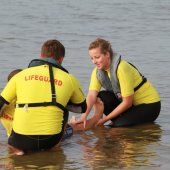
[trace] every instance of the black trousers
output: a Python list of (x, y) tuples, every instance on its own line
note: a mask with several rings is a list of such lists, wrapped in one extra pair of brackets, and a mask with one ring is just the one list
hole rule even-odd
[(29, 151), (35, 151), (46, 150), (50, 149), (60, 142), (62, 138), (62, 137), (66, 138), (70, 136), (71, 136), (71, 131), (69, 126), (68, 129), (69, 127), (68, 131), (66, 130), (67, 133), (66, 134), (64, 133), (66, 122), (67, 124), (68, 118), (68, 111), (65, 111), (64, 113), (64, 117), (62, 126), (62, 130), (59, 134), (49, 135), (29, 135), (19, 134), (13, 131), (12, 132), (12, 133), (8, 139), (8, 144), (12, 145), (13, 146), (26, 152)]
[[(110, 120), (112, 121), (111, 125), (117, 127), (123, 126), (127, 126), (139, 124), (143, 123), (152, 122), (156, 120), (160, 112), (161, 108), (161, 103), (160, 101), (158, 102), (147, 104), (141, 104), (136, 106), (132, 106), (131, 108), (127, 110), (117, 117)], [(120, 103), (120, 102), (116, 97), (114, 93), (107, 91), (100, 91), (98, 95), (99, 99), (100, 97), (104, 104), (104, 114), (107, 115), (111, 113)]]

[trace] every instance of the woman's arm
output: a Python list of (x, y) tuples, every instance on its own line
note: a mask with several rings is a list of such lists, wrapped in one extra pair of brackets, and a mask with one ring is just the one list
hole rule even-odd
[(89, 91), (86, 98), (87, 105), (87, 109), (85, 113), (83, 113), (80, 120), (78, 121), (77, 122), (77, 123), (84, 122), (84, 128), (86, 125), (86, 120), (92, 108), (96, 102), (97, 98), (98, 92), (94, 90), (89, 90)]

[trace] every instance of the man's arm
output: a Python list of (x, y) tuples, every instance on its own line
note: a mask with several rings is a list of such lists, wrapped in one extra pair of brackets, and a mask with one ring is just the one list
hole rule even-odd
[(76, 104), (75, 104), (70, 101), (68, 103), (66, 108), (70, 111), (76, 113), (82, 113), (86, 111), (87, 107), (86, 101), (85, 99), (82, 103)]

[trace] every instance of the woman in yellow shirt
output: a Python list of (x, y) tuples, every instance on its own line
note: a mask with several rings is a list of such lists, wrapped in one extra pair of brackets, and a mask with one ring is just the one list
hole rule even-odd
[[(150, 81), (145, 78), (137, 69), (137, 68), (128, 62), (124, 60), (113, 51), (110, 43), (103, 39), (99, 38), (90, 44), (89, 49), (89, 54), (91, 58), (92, 62), (96, 66), (92, 72), (90, 85), (88, 94), (86, 98), (87, 104), (87, 109), (85, 113), (83, 113), (80, 120), (71, 122), (74, 124), (83, 122), (86, 127), (86, 120), (91, 110), (96, 104), (98, 98), (100, 98), (104, 105), (104, 108), (101, 107), (101, 110), (95, 113), (96, 114), (100, 113), (104, 109), (104, 113), (106, 116), (96, 120), (96, 126), (102, 125), (111, 119), (111, 126), (117, 127), (120, 126), (126, 126), (138, 124), (148, 122), (153, 122), (158, 116), (160, 112), (161, 106), (160, 98), (158, 93)], [(103, 87), (105, 90), (100, 91)]]

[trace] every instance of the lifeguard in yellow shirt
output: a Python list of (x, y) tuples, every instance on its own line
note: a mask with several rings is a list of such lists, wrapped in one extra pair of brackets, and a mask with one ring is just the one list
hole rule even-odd
[[(90, 85), (89, 87), (89, 91), (86, 98), (87, 104), (87, 109), (85, 113), (83, 113), (80, 120), (73, 118), (70, 121), (70, 125), (74, 126), (75, 129), (84, 129), (90, 128), (89, 126), (93, 127), (102, 125), (111, 120), (111, 124), (110, 125), (114, 127), (135, 125), (148, 122), (152, 122), (156, 120), (160, 112), (161, 108), (161, 104), (160, 97), (157, 91), (150, 81), (141, 74), (136, 67), (122, 58), (113, 51), (110, 42), (100, 38), (98, 38), (90, 44), (89, 49), (89, 54), (91, 58), (92, 62), (96, 66), (92, 72)], [(92, 107), (97, 105), (100, 103), (102, 103), (99, 111), (99, 106), (94, 115), (102, 112), (106, 115), (101, 118), (95, 119), (95, 123), (92, 124), (90, 120), (86, 121), (87, 117), (91, 111)], [(98, 102), (97, 98), (98, 98), (103, 102)], [(101, 91), (101, 87), (102, 88), (106, 89)], [(84, 123), (84, 127), (80, 125)]]
[(31, 61), (27, 69), (22, 70), (22, 71), (14, 76), (7, 84), (3, 90), (0, 97), (0, 109), (6, 104), (10, 104), (16, 97), (16, 106), (14, 114), (13, 123), (13, 127), (11, 135), (9, 136), (8, 143), (10, 147), (14, 150), (15, 154), (19, 155), (23, 155), (26, 151), (38, 151), (42, 150), (51, 149), (58, 145), (62, 138), (64, 131), (66, 125), (68, 120), (68, 110), (71, 110), (73, 112), (81, 113), (86, 111), (86, 100), (79, 81), (73, 75), (69, 74), (67, 70), (61, 66), (65, 55), (65, 49), (63, 45), (57, 40), (47, 40), (43, 45), (41, 51), (41, 59), (36, 59)]

